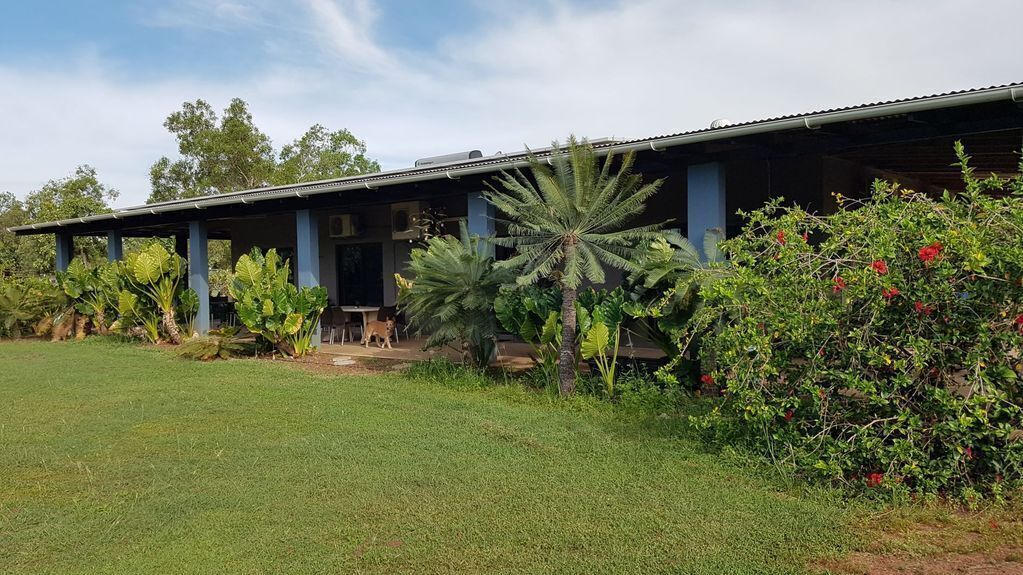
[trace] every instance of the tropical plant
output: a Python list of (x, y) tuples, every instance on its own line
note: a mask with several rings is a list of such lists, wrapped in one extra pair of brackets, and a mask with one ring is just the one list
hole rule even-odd
[(557, 385), (557, 364), (562, 334), (561, 311), (562, 296), (559, 287), (543, 287), (534, 284), (523, 286), (503, 286), (494, 302), (495, 313), (504, 330), (519, 337), (532, 347), (534, 360), (547, 386), (552, 382)]
[(186, 340), (177, 348), (176, 353), (184, 358), (202, 361), (210, 361), (220, 359), (228, 359), (244, 355), (252, 346), (251, 339), (246, 337), (238, 327), (227, 327), (216, 330), (211, 330), (206, 336), (195, 336)]
[(307, 354), (314, 347), (312, 339), (317, 329), (320, 316), (327, 305), (327, 292), (322, 286), (297, 288), (289, 282), (290, 270), (288, 259), (282, 262), (275, 249), (268, 250), (265, 255), (256, 247), (248, 254), (241, 256), (236, 264), (234, 277), (230, 290), (239, 319), (251, 332), (264, 338), (280, 351), (292, 357), (299, 357)]
[(686, 336), (686, 328), (690, 318), (702, 307), (701, 288), (728, 273), (727, 261), (718, 246), (725, 239), (722, 230), (713, 227), (706, 231), (704, 238), (703, 260), (695, 247), (684, 237), (677, 233), (669, 232), (649, 243), (638, 262), (639, 269), (626, 275), (624, 284), (628, 293), (624, 310), (630, 317), (628, 328), (663, 351), (670, 361), (657, 372), (662, 378), (678, 384), (678, 371), (689, 372), (698, 371), (700, 359), (697, 353), (699, 342), (691, 342), (684, 357), (680, 352), (680, 340)]
[[(0, 281), (0, 337), (20, 337), (27, 331), (31, 331), (59, 309), (66, 308), (66, 301), (61, 291), (46, 280), (33, 278), (14, 278)], [(44, 335), (49, 329), (49, 323), (45, 331), (37, 335)]]
[(656, 238), (663, 224), (630, 226), (631, 219), (644, 211), (645, 203), (660, 187), (662, 180), (644, 183), (641, 175), (633, 173), (634, 153), (625, 154), (618, 162), (609, 152), (601, 165), (594, 150), (586, 140), (578, 141), (571, 136), (566, 150), (555, 144), (547, 161), (550, 166), (529, 154), (530, 177), (519, 170), (496, 177), (501, 190), (489, 183), (484, 195), (503, 215), (502, 219), (507, 226), (507, 236), (494, 238), (496, 245), (515, 248), (517, 253), (499, 265), (522, 270), (517, 281), (521, 284), (533, 283), (543, 278), (557, 282), (562, 291), (562, 339), (559, 352), (559, 376), (561, 393), (572, 393), (575, 385), (575, 338), (576, 326), (575, 303), (581, 282), (586, 279), (594, 283), (602, 283), (606, 277), (602, 264), (630, 271), (637, 269), (636, 261), (640, 253), (637, 244), (645, 244)]
[(832, 215), (820, 216), (775, 202), (749, 214), (744, 232), (722, 244), (731, 262), (730, 272), (700, 291), (706, 303), (691, 319), (689, 332), (705, 336), (700, 343), (707, 370), (702, 377), (726, 388), (720, 409), (695, 421), (713, 430), (736, 428), (781, 466), (801, 474), (858, 486), (925, 493), (996, 494), (1023, 483), (1023, 248), (1023, 172), (1011, 179), (975, 177), (963, 148), (956, 145), (965, 191), (933, 198), (878, 181), (870, 198), (860, 203), (837, 197), (842, 207)]
[(463, 222), (460, 228), (460, 237), (435, 236), (426, 241), (425, 247), (412, 249), (408, 270), (416, 277), (413, 282), (396, 274), (396, 282), (399, 287), (398, 302), (405, 312), (411, 326), (419, 333), (428, 333), (427, 348), (455, 343), (464, 359), (478, 366), (486, 366), (492, 357), (496, 344), (497, 322), (494, 309), (494, 301), (501, 285), (512, 281), (513, 275), (510, 271), (496, 267), (493, 258), (485, 255), (480, 237), (470, 237)]
[(608, 398), (612, 400), (615, 396), (615, 381), (622, 326), (624, 318), (625, 292), (620, 286), (609, 292), (590, 289), (581, 293), (576, 303), (579, 330), (581, 339), (580, 346), (580, 353), (583, 359), (593, 360), (599, 372)]
[(161, 317), (152, 301), (148, 298), (141, 298), (138, 294), (123, 288), (119, 293), (116, 307), (118, 314), (118, 318), (110, 327), (110, 331), (130, 336), (140, 336), (155, 344), (160, 338), (159, 330)]
[[(141, 250), (127, 255), (120, 265), (121, 272), (126, 290), (122, 290), (121, 294), (127, 291), (143, 299), (148, 299), (155, 307), (160, 317), (160, 323), (169, 341), (174, 344), (181, 344), (182, 335), (176, 316), (176, 312), (184, 292), (181, 282), (186, 272), (185, 262), (179, 255), (168, 250), (160, 244), (153, 243)], [(126, 300), (122, 303), (130, 303), (127, 310), (129, 314), (121, 314), (140, 318), (145, 306), (140, 307), (138, 301), (132, 302)], [(119, 308), (124, 296), (119, 294)]]
[(102, 334), (108, 333), (107, 312), (116, 310), (116, 303), (122, 282), (117, 263), (101, 263), (90, 267), (79, 259), (75, 259), (70, 262), (66, 271), (57, 273), (57, 283), (71, 301), (77, 312), (89, 318), (95, 330)]

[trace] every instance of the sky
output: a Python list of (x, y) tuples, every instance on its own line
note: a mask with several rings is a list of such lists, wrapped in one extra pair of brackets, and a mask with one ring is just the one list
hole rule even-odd
[(1023, 3), (1018, 0), (843, 0), (811, 1), (563, 0), (152, 0), (88, 2), (77, 0), (0, 1), (0, 190), (24, 195), (86, 163), (95, 167), (102, 182), (120, 191), (115, 206), (142, 204), (149, 193), (148, 167), (161, 156), (176, 156), (176, 142), (161, 123), (184, 102), (201, 98), (222, 110), (234, 96), (248, 101), (256, 123), (280, 148), (316, 123), (353, 131), (385, 169), (408, 167), (419, 157), (477, 149), (486, 155), (544, 146), (568, 136), (632, 138), (704, 128), (717, 118), (740, 121), (946, 91), (1023, 81), (1018, 39)]

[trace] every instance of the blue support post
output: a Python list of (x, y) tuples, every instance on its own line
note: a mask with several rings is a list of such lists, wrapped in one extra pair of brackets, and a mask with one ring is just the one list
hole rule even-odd
[(74, 252), (73, 243), (73, 235), (66, 233), (59, 232), (55, 234), (56, 238), (56, 244), (55, 267), (56, 271), (61, 272), (66, 271)]
[(199, 302), (197, 314), (193, 325), (194, 331), (201, 335), (207, 334), (210, 328), (210, 319), (208, 241), (207, 224), (204, 220), (189, 221), (188, 247), (189, 255), (188, 259), (189, 287), (197, 293)]
[(726, 196), (725, 165), (718, 162), (688, 166), (687, 179), (687, 218), (688, 238), (693, 245), (702, 252), (705, 234), (708, 229), (717, 228), (724, 233), (726, 229)]
[[(492, 238), (495, 234), (495, 207), (484, 198), (482, 192), (470, 192), (468, 196), (467, 213), (467, 229), (470, 235), (477, 235), (483, 238)], [(480, 245), (486, 255), (494, 257), (494, 245), (488, 241)]]
[[(319, 286), (319, 243), (318, 220), (315, 215), (308, 209), (296, 210), (296, 270), (297, 288)], [(311, 343), (315, 347), (319, 347), (321, 340), (321, 330), (318, 324)]]
[(121, 260), (123, 256), (123, 248), (122, 235), (120, 230), (109, 230), (107, 233), (107, 253), (108, 261), (112, 262)]

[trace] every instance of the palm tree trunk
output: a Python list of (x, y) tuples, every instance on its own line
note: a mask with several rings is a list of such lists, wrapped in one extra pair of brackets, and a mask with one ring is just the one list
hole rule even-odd
[(576, 328), (576, 315), (575, 302), (577, 298), (577, 289), (563, 286), (562, 293), (562, 335), (559, 353), (558, 367), (560, 391), (562, 395), (572, 394), (575, 390), (576, 370), (575, 342)]

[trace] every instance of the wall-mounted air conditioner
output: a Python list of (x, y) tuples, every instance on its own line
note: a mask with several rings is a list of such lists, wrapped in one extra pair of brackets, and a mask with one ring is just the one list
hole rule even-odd
[(391, 217), (392, 239), (397, 240), (412, 240), (421, 238), (423, 233), (422, 224), (422, 216), (428, 206), (425, 202), (414, 201), (416, 202), (404, 202), (391, 204)]
[(340, 214), (338, 215), (333, 215), (329, 217), (329, 235), (333, 238), (342, 238), (355, 237), (359, 235), (359, 219), (357, 214)]

